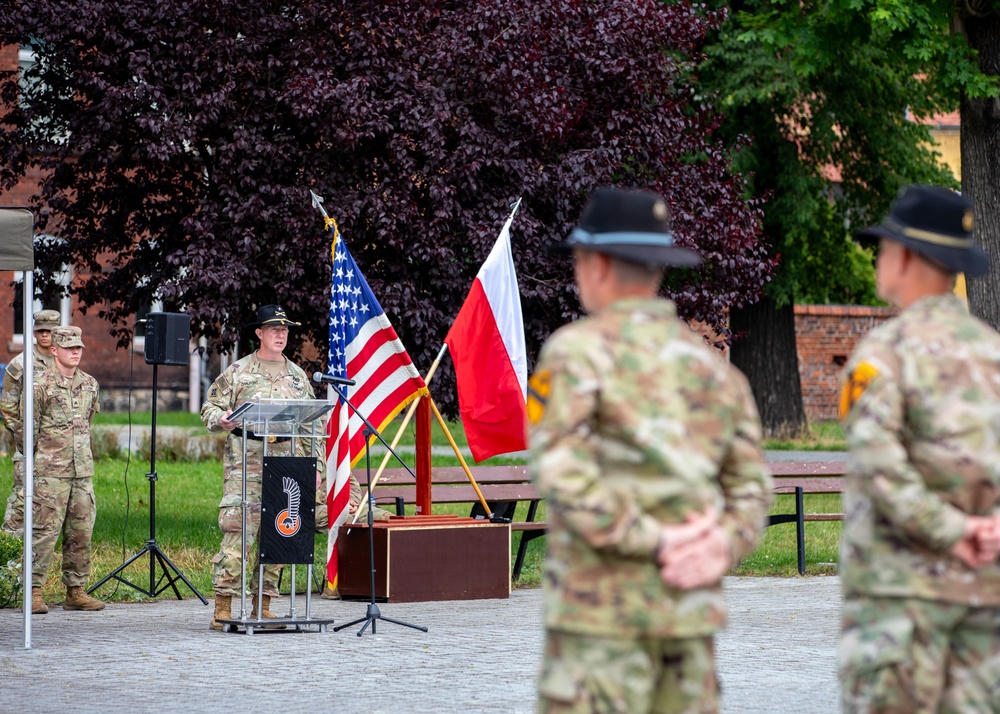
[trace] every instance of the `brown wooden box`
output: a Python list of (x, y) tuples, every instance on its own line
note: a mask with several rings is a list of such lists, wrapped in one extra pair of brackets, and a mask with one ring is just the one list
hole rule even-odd
[[(451, 516), (408, 516), (374, 524), (375, 596), (378, 601), (403, 602), (505, 598), (510, 596), (510, 525)], [(346, 599), (368, 600), (370, 596), (369, 536), (367, 523), (341, 526), (338, 536), (339, 556), (339, 592)]]

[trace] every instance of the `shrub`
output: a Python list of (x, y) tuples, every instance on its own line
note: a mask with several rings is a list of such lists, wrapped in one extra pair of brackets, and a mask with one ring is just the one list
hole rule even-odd
[[(188, 431), (174, 430), (157, 434), (156, 447), (156, 462), (173, 463), (190, 463), (206, 460), (222, 460), (225, 440), (225, 434), (205, 434), (204, 430)], [(151, 445), (149, 436), (144, 434), (137, 453), (138, 458), (149, 461)]]
[(0, 530), (0, 608), (14, 607), (18, 605), (22, 588), (22, 558), (23, 552), (21, 539)]
[(91, 428), (91, 446), (94, 459), (111, 459), (124, 458), (125, 454), (118, 440), (118, 431), (113, 429)]

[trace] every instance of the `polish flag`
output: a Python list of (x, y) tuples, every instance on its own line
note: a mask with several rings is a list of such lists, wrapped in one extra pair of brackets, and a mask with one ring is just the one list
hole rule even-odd
[(513, 264), (509, 231), (520, 200), (505, 223), (491, 252), (479, 272), (445, 340), (455, 365), (461, 418), (473, 458), (478, 462), (495, 455), (526, 449), (526, 409), (527, 361), (522, 315), (515, 269)]

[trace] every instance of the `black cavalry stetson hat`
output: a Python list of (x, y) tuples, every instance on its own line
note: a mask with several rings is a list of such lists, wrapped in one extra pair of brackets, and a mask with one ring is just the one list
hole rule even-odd
[(286, 314), (283, 308), (278, 305), (271, 304), (258, 307), (256, 321), (245, 325), (245, 331), (250, 333), (257, 328), (270, 325), (275, 325), (291, 327), (300, 327), (301, 323), (295, 322), (287, 318)]
[(692, 250), (676, 245), (666, 201), (656, 193), (612, 188), (599, 188), (593, 192), (577, 227), (565, 241), (553, 247), (554, 252), (569, 252), (576, 246), (609, 255), (628, 262), (660, 266), (695, 266), (701, 262), (700, 256)]
[(885, 238), (895, 241), (956, 273), (960, 272), (972, 277), (984, 275), (990, 270), (990, 260), (984, 251), (973, 242), (974, 206), (970, 199), (952, 190), (930, 185), (915, 185), (904, 188), (890, 210), (890, 214), (881, 224), (864, 229), (856, 234), (859, 239), (870, 241)]

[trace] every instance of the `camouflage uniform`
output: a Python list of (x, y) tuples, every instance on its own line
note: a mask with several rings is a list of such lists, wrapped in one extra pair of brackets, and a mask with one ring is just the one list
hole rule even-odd
[(677, 318), (672, 301), (629, 297), (554, 333), (543, 348), (530, 390), (548, 401), (531, 435), (533, 477), (547, 502), (550, 525), (544, 571), (546, 652), (539, 683), (540, 711), (664, 712), (713, 711), (718, 707), (712, 635), (724, 626), (726, 614), (721, 585), (686, 591), (664, 585), (657, 560), (661, 525), (682, 523), (690, 515), (714, 506), (730, 541), (734, 564), (754, 546), (770, 503), (770, 477), (759, 446), (760, 424), (746, 379)]
[(61, 531), (63, 539), (62, 582), (68, 587), (85, 587), (90, 573), (90, 545), (96, 510), (92, 479), (94, 471), (90, 434), (93, 417), (99, 410), (99, 385), (93, 377), (79, 369), (70, 377), (65, 377), (54, 367), (38, 376), (34, 386), (35, 412), (34, 499), (32, 584), (36, 588), (41, 588), (54, 552), (54, 547)]
[[(7, 501), (2, 527), (3, 531), (22, 537), (23, 526), (24, 495), (23, 491), (24, 473), (22, 401), (23, 387), (23, 352), (13, 358), (7, 367), (0, 392), (0, 410), (5, 424), (14, 435), (15, 453), (13, 459), (13, 483), (12, 492)], [(53, 358), (51, 351), (47, 354), (40, 352), (37, 346), (32, 346), (34, 374), (36, 378), (44, 371), (52, 368)]]
[[(349, 475), (349, 500), (359, 503), (358, 512), (358, 522), (367, 522), (367, 490), (362, 487), (352, 471)], [(315, 527), (317, 532), (326, 532), (329, 526), (328, 509), (325, 494), (322, 490), (318, 490), (316, 496)], [(377, 506), (373, 510), (373, 520), (388, 521), (394, 514)], [(317, 441), (318, 449), (317, 453), (325, 454), (325, 439)], [(322, 426), (317, 425), (317, 430), (325, 434), (327, 430), (327, 425), (325, 417)], [(348, 522), (354, 519), (354, 515), (348, 515)]]
[(966, 514), (991, 515), (1000, 512), (1000, 334), (968, 315), (962, 302), (951, 294), (923, 297), (861, 342), (846, 368), (842, 407), (850, 452), (844, 495), (846, 522), (842, 544), (842, 580), (845, 597), (843, 632), (839, 655), (845, 711), (954, 712), (1000, 711), (1000, 569), (996, 563), (975, 571), (948, 553), (964, 533)]
[[(368, 502), (367, 495), (367, 489), (362, 487), (357, 479), (352, 472), (350, 476), (349, 484), (350, 488), (349, 493), (349, 498), (359, 504), (356, 514), (358, 523), (367, 523)], [(372, 511), (373, 520), (378, 521), (386, 521), (390, 520), (393, 514), (389, 511), (382, 508), (376, 505)], [(348, 515), (348, 522), (354, 520), (355, 515)]]
[[(304, 371), (285, 357), (285, 369), (273, 378), (255, 352), (233, 364), (214, 381), (201, 411), (201, 417), (209, 431), (218, 432), (220, 417), (244, 403), (267, 399), (314, 399), (314, 394)], [(223, 497), (220, 503), (219, 525), (223, 535), (220, 551), (213, 559), (213, 587), (217, 595), (239, 596), (241, 587), (242, 461), (242, 437), (230, 433), (225, 444)], [(247, 438), (247, 496), (249, 504), (247, 515), (247, 556), (259, 532), (263, 460), (263, 445), (261, 441)], [(268, 444), (268, 456), (306, 456), (317, 453), (317, 469), (325, 473), (322, 441), (310, 439), (296, 439), (296, 453), (292, 454), (290, 441)], [(266, 565), (264, 576), (264, 595), (274, 596), (278, 595), (277, 582), (281, 565)], [(252, 588), (256, 592), (257, 578), (248, 573)], [(325, 510), (317, 513), (317, 524), (326, 519)]]

